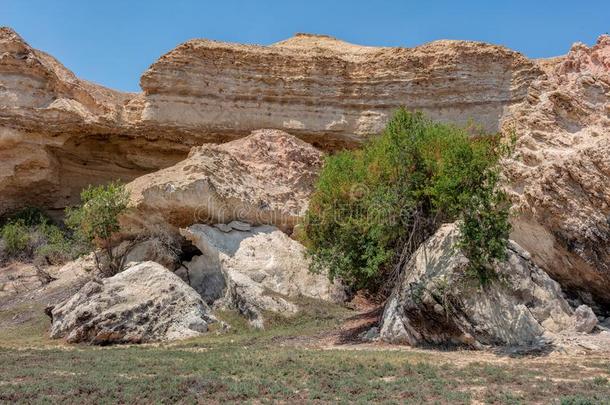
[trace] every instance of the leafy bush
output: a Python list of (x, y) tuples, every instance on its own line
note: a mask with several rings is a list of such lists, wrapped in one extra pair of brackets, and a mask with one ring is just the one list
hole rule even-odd
[(67, 232), (56, 225), (38, 208), (28, 207), (10, 216), (5, 222), (0, 231), (2, 239), (2, 260), (15, 259), (27, 261), (31, 260), (38, 265), (61, 264), (77, 257), (80, 252), (77, 246)]
[(488, 270), (494, 260), (503, 259), (509, 229), (506, 196), (496, 188), (499, 178), (497, 163), (505, 148), (497, 136), (471, 136), (465, 129), (430, 121), (420, 113), (412, 113), (400, 108), (395, 114), (381, 135), (371, 139), (359, 150), (341, 152), (327, 158), (304, 221), (307, 248), (312, 258), (312, 271), (328, 269), (330, 278), (339, 277), (355, 288), (377, 289), (385, 281), (392, 280), (413, 251), (444, 222), (463, 219), (459, 246), (471, 261), (473, 270), (484, 280), (489, 277)]
[(36, 226), (34, 233), (38, 241), (34, 250), (34, 263), (41, 265), (52, 265), (61, 264), (74, 259), (81, 255), (87, 251), (86, 247), (76, 241), (68, 233), (57, 226), (46, 222)]
[(115, 245), (114, 235), (120, 230), (119, 216), (127, 210), (129, 195), (124, 185), (119, 182), (114, 182), (107, 185), (91, 186), (81, 192), (81, 205), (77, 207), (66, 209), (66, 223), (73, 231), (76, 238), (89, 247), (101, 249), (108, 260), (107, 264), (103, 265), (96, 254), (98, 269), (106, 275), (110, 276), (120, 272), (123, 266), (124, 255), (116, 255), (114, 251)]
[(11, 256), (15, 256), (22, 252), (25, 252), (30, 242), (30, 237), (29, 232), (23, 221), (11, 221), (2, 227), (1, 235), (4, 242), (4, 249), (7, 255)]

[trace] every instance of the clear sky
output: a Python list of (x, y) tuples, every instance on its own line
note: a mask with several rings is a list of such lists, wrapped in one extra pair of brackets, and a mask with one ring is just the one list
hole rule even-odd
[(143, 71), (160, 56), (180, 43), (192, 38), (204, 38), (244, 43), (270, 44), (289, 37), (298, 32), (326, 34), (357, 44), (410, 47), (437, 39), (462, 39), (483, 41), (507, 46), (531, 57), (547, 57), (565, 54), (573, 42), (594, 43), (598, 35), (610, 31), (610, 0), (527, 0), (418, 1), (404, 0), (315, 0), (301, 1), (279, 0), (216, 0), (212, 1), (200, 0), (143, 1), (133, 0), (0, 0), (0, 24), (12, 27), (34, 47), (49, 52), (80, 77), (109, 87), (126, 91), (139, 91), (139, 78)]

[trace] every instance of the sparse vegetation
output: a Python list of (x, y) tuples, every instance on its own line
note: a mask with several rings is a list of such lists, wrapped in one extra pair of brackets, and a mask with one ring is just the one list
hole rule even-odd
[[(117, 181), (107, 185), (95, 186), (90, 186), (81, 192), (81, 206), (66, 209), (66, 224), (73, 230), (75, 238), (94, 251), (98, 268), (105, 276), (111, 276), (121, 271), (126, 253), (118, 254), (115, 250), (117, 243), (115, 236), (120, 229), (119, 216), (127, 210), (129, 195), (124, 185)], [(100, 250), (105, 257), (100, 258), (96, 249)]]
[(5, 262), (11, 260), (31, 261), (38, 265), (43, 266), (53, 264), (60, 264), (73, 259), (82, 253), (82, 247), (73, 241), (69, 232), (57, 225), (39, 209), (28, 207), (7, 218), (0, 231), (1, 240), (0, 251), (0, 260)]
[(399, 270), (412, 252), (444, 222), (461, 220), (459, 247), (470, 260), (472, 272), (483, 282), (493, 276), (492, 265), (496, 260), (503, 260), (509, 231), (507, 198), (498, 188), (499, 174), (497, 167), (498, 159), (508, 150), (498, 136), (473, 136), (465, 129), (450, 125), (433, 122), (419, 113), (412, 113), (400, 108), (380, 136), (374, 137), (359, 150), (342, 152), (328, 157), (309, 206), (304, 225), (306, 237), (305, 242), (313, 259), (312, 271), (327, 269), (331, 278), (338, 277), (357, 289), (366, 288), (374, 290), (385, 284), (393, 284)]
[[(343, 308), (313, 303), (305, 308), (301, 317), (273, 321), (267, 330), (251, 330), (243, 318), (232, 312), (223, 312), (218, 315), (233, 326), (228, 333), (218, 335), (213, 332), (199, 338), (169, 344), (120, 347), (65, 346), (60, 342), (41, 339), (49, 321), (43, 316), (13, 329), (0, 327), (0, 403), (36, 403), (48, 401), (66, 403), (331, 403), (432, 403), (449, 404), (490, 403), (503, 404), (530, 403), (603, 404), (610, 400), (610, 384), (602, 384), (610, 375), (610, 361), (602, 355), (555, 357), (497, 358), (489, 353), (416, 350), (386, 350), (382, 347), (366, 350), (346, 346), (332, 351), (319, 346), (318, 339), (354, 314)], [(0, 315), (0, 321), (14, 317), (13, 312)], [(8, 347), (12, 342), (22, 348), (18, 350)], [(32, 348), (23, 348), (24, 342)]]

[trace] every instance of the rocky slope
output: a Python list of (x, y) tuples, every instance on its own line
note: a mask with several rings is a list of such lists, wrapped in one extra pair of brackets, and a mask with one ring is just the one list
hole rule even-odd
[(362, 47), (323, 36), (301, 35), (271, 46), (249, 46), (198, 40), (186, 42), (159, 59), (142, 76), (140, 94), (123, 94), (79, 79), (52, 57), (31, 47), (10, 28), (0, 28), (0, 194), (0, 214), (24, 204), (35, 204), (50, 208), (61, 208), (77, 199), (80, 189), (90, 183), (100, 183), (117, 178), (128, 180), (173, 164), (184, 158), (191, 147), (206, 142), (222, 142), (247, 135), (253, 130), (264, 128), (284, 129), (325, 149), (349, 145), (382, 128), (392, 110), (401, 105), (420, 109), (441, 120), (460, 122), (472, 119), (495, 131), (507, 106), (524, 100), (529, 83), (542, 73), (538, 66), (517, 53), (498, 46), (464, 41), (439, 41), (411, 49)]
[(505, 128), (513, 128), (518, 136), (515, 157), (504, 165), (519, 216), (514, 222), (513, 238), (534, 255), (534, 260), (573, 294), (579, 295), (581, 300), (590, 303), (594, 300), (610, 308), (610, 36), (601, 36), (595, 46), (589, 48), (582, 44), (575, 44), (566, 57), (544, 62), (545, 74), (531, 84), (526, 101), (513, 107), (504, 122)]

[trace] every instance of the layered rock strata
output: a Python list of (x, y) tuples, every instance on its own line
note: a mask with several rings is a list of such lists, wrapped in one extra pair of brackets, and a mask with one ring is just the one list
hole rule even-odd
[(542, 73), (535, 64), (517, 53), (498, 46), (464, 41), (438, 41), (411, 49), (362, 47), (323, 36), (301, 35), (271, 46), (249, 46), (202, 40), (188, 41), (162, 57), (143, 74), (141, 81), (142, 94), (121, 93), (79, 79), (54, 58), (31, 47), (10, 28), (0, 28), (0, 194), (0, 214), (26, 204), (59, 209), (76, 201), (83, 186), (119, 179), (128, 181), (142, 175), (174, 164), (185, 157), (192, 146), (208, 142), (219, 143), (245, 136), (261, 127), (287, 130), (323, 149), (330, 149), (352, 145), (382, 128), (394, 108), (401, 105), (422, 110), (434, 118), (462, 124), (471, 118), (489, 130), (498, 130), (501, 117), (507, 107), (524, 99), (530, 82)]
[(516, 152), (514, 158), (504, 163), (504, 171), (510, 182), (509, 190), (513, 197), (518, 216), (515, 220), (512, 238), (533, 254), (534, 261), (560, 282), (565, 289), (589, 304), (598, 303), (601, 309), (610, 307), (610, 36), (602, 36), (592, 48), (576, 43), (566, 57), (548, 61), (544, 65), (546, 73), (532, 83), (526, 101), (513, 107), (504, 124), (506, 130), (514, 130), (517, 137)]

